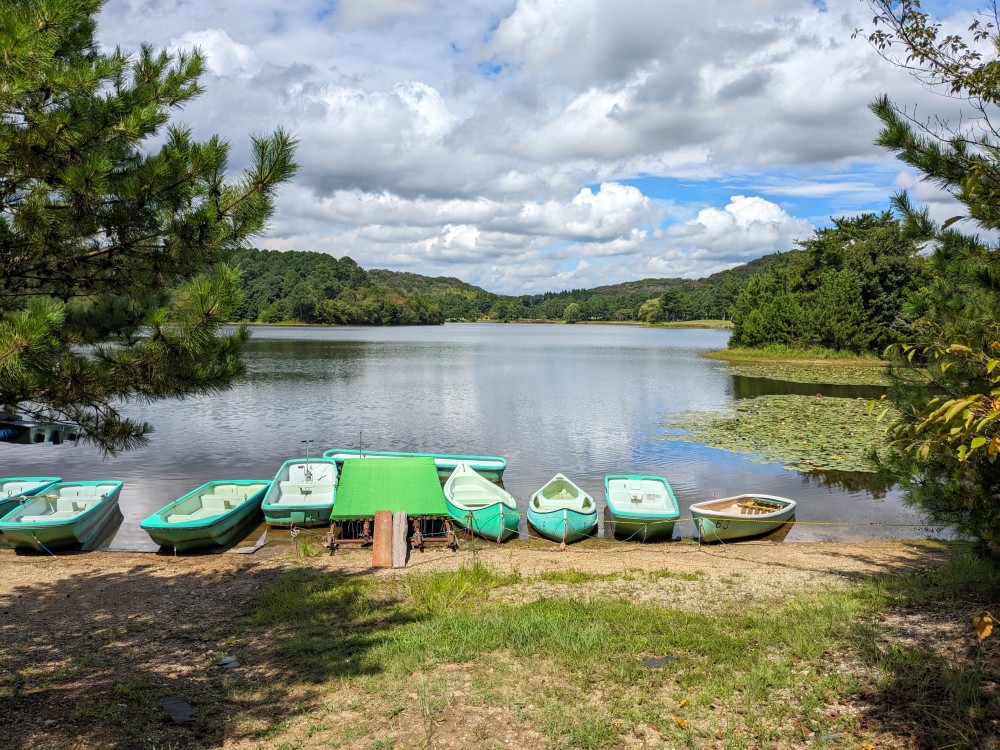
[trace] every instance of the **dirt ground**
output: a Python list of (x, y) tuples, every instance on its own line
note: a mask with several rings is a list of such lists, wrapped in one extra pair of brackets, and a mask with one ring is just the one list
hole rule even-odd
[[(198, 721), (227, 727), (208, 746), (232, 748), (252, 746), (234, 728), (269, 708), (261, 698), (241, 702), (221, 661), (233, 647), (231, 634), (253, 598), (283, 570), (302, 567), (384, 577), (406, 575), (414, 571), (451, 570), (475, 558), (500, 570), (518, 570), (526, 580), (513, 591), (499, 594), (525, 600), (546, 595), (545, 572), (570, 570), (598, 574), (627, 574), (614, 580), (588, 579), (585, 589), (599, 595), (603, 586), (612, 586), (619, 597), (631, 571), (664, 571), (654, 586), (636, 584), (634, 596), (704, 610), (706, 600), (717, 606), (738, 602), (769, 603), (816, 588), (841, 586), (866, 577), (939, 564), (948, 554), (937, 546), (912, 542), (832, 543), (752, 543), (704, 548), (689, 542), (645, 546), (594, 541), (560, 551), (553, 546), (519, 542), (452, 551), (437, 549), (414, 554), (405, 570), (372, 570), (370, 550), (340, 551), (334, 556), (302, 558), (288, 545), (267, 546), (255, 553), (187, 556), (106, 552), (67, 553), (57, 558), (0, 551), (0, 745), (9, 748), (59, 748), (103, 746), (110, 729), (120, 738), (115, 747), (182, 747), (163, 740), (166, 735), (148, 736), (148, 723), (128, 715), (139, 696), (192, 695), (203, 708)], [(260, 685), (274, 678), (266, 663), (243, 672)]]

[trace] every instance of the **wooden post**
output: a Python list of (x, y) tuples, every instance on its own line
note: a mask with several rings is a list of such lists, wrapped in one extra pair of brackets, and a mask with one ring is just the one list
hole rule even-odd
[(406, 566), (408, 554), (408, 514), (404, 511), (397, 511), (393, 513), (392, 522), (392, 568), (403, 568)]
[(392, 511), (376, 511), (375, 518), (373, 540), (373, 567), (383, 567), (387, 568), (392, 566)]

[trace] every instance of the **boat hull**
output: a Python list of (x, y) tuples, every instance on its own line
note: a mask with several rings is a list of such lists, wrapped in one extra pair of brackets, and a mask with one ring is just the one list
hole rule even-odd
[(324, 457), (334, 459), (337, 463), (339, 468), (346, 459), (372, 458), (427, 457), (433, 458), (440, 477), (443, 479), (449, 476), (456, 469), (459, 464), (464, 463), (479, 474), (492, 481), (500, 481), (506, 466), (506, 461), (503, 457), (495, 456), (479, 456), (471, 455), (378, 451), (335, 448), (324, 452)]
[(446, 497), (446, 505), (449, 514), (459, 526), (481, 537), (492, 541), (501, 542), (506, 540), (517, 533), (521, 515), (515, 510), (504, 504), (499, 502), (493, 505), (474, 509), (467, 509), (458, 507)]
[[(183, 496), (143, 520), (140, 525), (156, 544), (180, 552), (185, 551), (223, 547), (239, 539), (262, 520), (261, 501), (271, 485), (271, 480), (234, 480), (210, 482)], [(211, 493), (213, 489), (235, 487), (237, 492), (244, 488), (252, 488), (242, 495), (238, 505), (213, 515), (180, 522), (171, 522), (172, 512), (192, 497)], [(261, 485), (259, 489), (253, 490), (257, 485)]]
[(625, 541), (648, 542), (671, 540), (673, 536), (676, 521), (663, 519), (655, 516), (638, 516), (615, 513), (609, 509), (609, 518), (612, 534), (615, 538)]
[(605, 496), (610, 532), (614, 537), (628, 541), (646, 542), (667, 540), (672, 538), (676, 521), (681, 513), (672, 489), (664, 477), (645, 475), (606, 475), (605, 480)]
[(528, 506), (527, 518), (529, 526), (542, 536), (566, 544), (595, 535), (598, 519), (596, 505), (591, 497), (579, 487), (562, 474), (557, 474), (533, 494)]
[(35, 495), (57, 482), (61, 481), (61, 477), (12, 477), (0, 479), (0, 519), (21, 504), (21, 498)]
[(596, 510), (590, 513), (582, 513), (564, 508), (550, 511), (538, 511), (529, 506), (527, 517), (528, 522), (535, 531), (542, 536), (557, 542), (571, 543), (593, 535), (596, 530), (598, 520)]
[[(770, 495), (749, 494), (721, 500), (695, 504), (691, 506), (691, 514), (702, 542), (721, 542), (756, 537), (771, 532), (794, 519), (796, 507), (795, 501)], [(733, 503), (758, 501), (782, 505), (780, 509), (764, 513), (744, 515), (716, 510), (704, 506), (725, 503), (727, 500)]]
[(469, 464), (460, 462), (445, 481), (443, 491), (448, 514), (463, 528), (486, 539), (501, 542), (517, 533), (520, 517), (516, 509), (516, 500), (503, 488), (482, 475)]
[[(96, 540), (113, 514), (118, 510), (119, 496), (123, 483), (119, 481), (103, 481), (99, 482), (61, 482), (50, 485), (43, 494), (38, 494), (20, 508), (10, 512), (0, 522), (0, 529), (8, 541), (18, 548), (40, 550), (53, 550), (87, 546)], [(109, 486), (106, 493), (88, 508), (80, 512), (64, 511), (50, 513), (54, 518), (46, 519), (45, 515), (37, 512), (36, 505), (57, 502), (48, 498), (62, 495), (67, 489)]]

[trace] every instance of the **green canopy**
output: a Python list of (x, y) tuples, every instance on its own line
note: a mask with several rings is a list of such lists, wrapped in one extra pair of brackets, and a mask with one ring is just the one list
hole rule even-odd
[(409, 458), (368, 458), (348, 459), (344, 461), (337, 489), (331, 520), (351, 520), (373, 518), (377, 510), (404, 511), (411, 516), (448, 516), (443, 492), (434, 459), (430, 457)]

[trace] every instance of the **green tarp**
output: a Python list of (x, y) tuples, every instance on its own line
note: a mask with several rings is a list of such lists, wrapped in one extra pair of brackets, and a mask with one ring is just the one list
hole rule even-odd
[(433, 458), (426, 457), (407, 458), (349, 459), (344, 461), (339, 481), (331, 520), (350, 520), (372, 518), (377, 510), (404, 511), (411, 516), (448, 516), (441, 484)]

